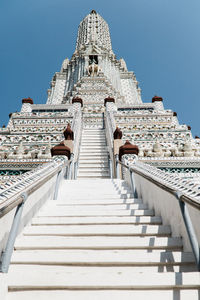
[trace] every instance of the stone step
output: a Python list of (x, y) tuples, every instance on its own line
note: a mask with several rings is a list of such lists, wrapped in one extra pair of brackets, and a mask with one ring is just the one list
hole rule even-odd
[(55, 203), (57, 204), (51, 202), (47, 207), (60, 208), (64, 209), (68, 211), (77, 211), (86, 210), (90, 211), (94, 210), (105, 211), (110, 210), (137, 209), (148, 209), (148, 208), (147, 204), (141, 203), (137, 204), (97, 204), (93, 205), (89, 204), (90, 205), (85, 204), (79, 205), (81, 204), (71, 204), (59, 203)]
[(80, 151), (83, 149), (92, 149), (90, 148), (97, 149), (106, 149), (107, 151), (106, 147), (107, 149), (107, 145), (100, 143), (102, 144), (99, 143), (98, 145), (97, 143), (89, 144), (86, 143), (85, 145), (81, 143)]
[(109, 178), (109, 173), (108, 171), (102, 172), (95, 172), (95, 171), (91, 173), (90, 174), (87, 170), (83, 171), (85, 170), (81, 171), (79, 171), (77, 177), (79, 178), (83, 177), (81, 178), (90, 178), (92, 177), (97, 178), (99, 177), (100, 178), (102, 177), (107, 178), (105, 177)]
[[(113, 236), (153, 236), (151, 235), (160, 236), (168, 236), (171, 232), (170, 226), (164, 225), (138, 225), (134, 226), (126, 224), (121, 225), (87, 225), (83, 226), (77, 225), (71, 225), (63, 226), (65, 225), (55, 226), (28, 226), (24, 229), (23, 234), (26, 235), (46, 235), (67, 236)], [(78, 211), (73, 211), (76, 213)]]
[[(92, 128), (88, 128), (90, 129), (85, 129), (84, 128), (83, 133), (90, 132), (101, 132), (105, 133), (105, 129), (98, 128), (100, 129)], [(95, 117), (94, 118), (95, 120)]]
[[(111, 205), (109, 204), (117, 205), (122, 204), (126, 205), (133, 204), (138, 204), (143, 203), (141, 199), (135, 199), (131, 198), (125, 199), (103, 199), (103, 196), (102, 199), (81, 199), (83, 198), (77, 199), (73, 199), (68, 197), (67, 199), (59, 198), (56, 201), (56, 205), (77, 205), (75, 204), (82, 205), (93, 205), (94, 207), (97, 205)], [(52, 205), (55, 205), (54, 200), (47, 202), (44, 207), (47, 205), (51, 205), (52, 202), (54, 203)]]
[(102, 136), (103, 137), (96, 136), (98, 137), (82, 137), (81, 142), (82, 144), (82, 142), (85, 143), (106, 143), (106, 138)]
[[(73, 195), (77, 195), (77, 190), (74, 190), (74, 188), (81, 188), (81, 191), (85, 194), (90, 194), (94, 196), (92, 197), (98, 197), (99, 194), (103, 195), (110, 194), (110, 196), (120, 194), (130, 193), (131, 189), (128, 187), (124, 187), (120, 188), (112, 186), (110, 189), (109, 186), (102, 184), (99, 188), (99, 184), (96, 184), (96, 180), (93, 180), (91, 185), (90, 189), (87, 189), (86, 181), (84, 184), (81, 180), (78, 185), (72, 183), (71, 185), (67, 184), (65, 185), (65, 182), (61, 182), (61, 187), (64, 193), (64, 190), (68, 189), (72, 192)], [(98, 189), (98, 193), (95, 193), (96, 189)], [(88, 185), (88, 181), (87, 179), (87, 183)], [(65, 186), (65, 189), (64, 188)]]
[(91, 136), (87, 137), (83, 136), (85, 137), (82, 137), (81, 142), (87, 143), (88, 141), (89, 143), (98, 142), (98, 143), (105, 142), (106, 144), (106, 138), (102, 136), (103, 137), (97, 137), (99, 136), (95, 137), (89, 137)]
[(86, 135), (85, 133), (83, 136), (82, 134), (82, 139), (80, 140), (104, 140), (105, 142), (106, 138), (104, 134), (88, 134)]
[(98, 132), (94, 133), (95, 132), (91, 133), (84, 133), (82, 134), (82, 138), (86, 138), (84, 139), (90, 138), (94, 138), (94, 139), (98, 138), (102, 138), (103, 139), (104, 138), (105, 140), (105, 133)]
[(100, 177), (104, 176), (109, 177), (109, 170), (102, 171), (94, 170), (95, 171), (91, 170), (90, 172), (87, 169), (83, 170), (79, 170), (78, 172), (78, 176), (76, 177), (82, 177), (80, 176), (89, 178), (92, 177)]
[(89, 144), (94, 145), (102, 145), (106, 146), (106, 140), (104, 139), (97, 139), (99, 140), (95, 139), (82, 139), (81, 144), (82, 145), (91, 145)]
[(83, 162), (86, 161), (89, 163), (94, 162), (92, 161), (97, 161), (104, 162), (108, 163), (108, 155), (103, 156), (101, 155), (96, 154), (91, 156), (89, 155), (85, 155), (87, 156), (81, 155), (79, 157), (79, 165), (83, 160)]
[(166, 252), (159, 250), (155, 250), (151, 252), (147, 252), (146, 250), (85, 250), (81, 249), (65, 250), (61, 250), (30, 250), (26, 251), (24, 250), (20, 250), (14, 251), (11, 260), (11, 264), (35, 264), (44, 265), (42, 264), (51, 265), (67, 265), (82, 266), (80, 265), (89, 266), (130, 266), (140, 266), (157, 265), (155, 266), (171, 265), (190, 264), (194, 264), (194, 258), (191, 252), (182, 252), (178, 251), (172, 252), (170, 251)]
[(114, 236), (89, 236), (91, 237), (81, 236), (82, 237), (75, 236), (71, 237), (67, 236), (53, 236), (21, 236), (16, 239), (15, 248), (16, 250), (31, 249), (95, 249), (122, 249), (126, 250), (128, 249), (132, 250), (137, 249), (145, 249), (149, 251), (157, 249), (168, 250), (182, 250), (182, 239), (179, 237), (163, 237), (147, 236), (141, 237), (131, 236), (122, 236), (118, 237)]
[(86, 143), (81, 143), (80, 151), (90, 149), (94, 149), (94, 150), (98, 149), (102, 150), (106, 149), (104, 150), (108, 150), (107, 147), (108, 146), (104, 143), (105, 144), (101, 143), (88, 143), (90, 144)]
[(61, 208), (57, 207), (56, 209), (52, 208), (51, 208), (44, 210), (40, 210), (38, 214), (38, 216), (61, 216), (59, 217), (69, 216), (74, 217), (85, 216), (154, 216), (154, 210), (150, 209), (146, 210), (115, 210), (103, 211), (95, 210), (91, 211), (83, 210), (77, 212), (67, 211), (63, 211), (63, 210), (62, 206)]
[(79, 165), (78, 171), (78, 175), (80, 175), (82, 173), (86, 173), (87, 176), (87, 173), (96, 173), (100, 175), (103, 174), (101, 175), (109, 174), (109, 168), (107, 167), (101, 167), (99, 168), (95, 166), (83, 166)]
[(101, 225), (108, 224), (155, 224), (159, 225), (163, 222), (162, 221), (161, 217), (156, 216), (152, 217), (146, 216), (138, 217), (131, 216), (127, 217), (73, 217), (75, 218), (69, 217), (36, 217), (32, 219), (32, 223), (31, 224), (35, 226), (40, 225), (70, 225), (74, 224), (76, 225), (103, 224)]
[(93, 163), (89, 163), (87, 162), (83, 163), (82, 160), (79, 160), (79, 169), (82, 168), (88, 169), (93, 168), (95, 168), (99, 171), (101, 171), (106, 168), (107, 170), (108, 168), (108, 162), (106, 161), (99, 163), (97, 162)]
[[(199, 293), (198, 288), (194, 289), (168, 290), (129, 290), (131, 289), (125, 290), (121, 290), (117, 289), (113, 290), (83, 290), (85, 289), (79, 290), (50, 290), (52, 289), (46, 290), (32, 290), (30, 291), (26, 290), (20, 291), (19, 285), (14, 293), (14, 287), (12, 287), (12, 292), (8, 293), (6, 300), (36, 300), (34, 299), (43, 300), (55, 299), (58, 300), (64, 300), (68, 299), (73, 300), (112, 300), (110, 299), (119, 300), (123, 299), (130, 300), (144, 300), (148, 299), (161, 300), (159, 299), (166, 300), (178, 299), (181, 300), (186, 300), (190, 299), (197, 300)], [(175, 298), (177, 294), (177, 298)]]
[(88, 164), (99, 164), (101, 168), (102, 165), (108, 165), (108, 163), (105, 159), (87, 160), (80, 158), (79, 161), (79, 167), (81, 163), (81, 165)]
[(108, 174), (104, 175), (92, 174), (79, 174), (78, 176), (77, 174), (77, 179), (83, 180), (88, 179), (105, 179), (110, 178), (110, 175)]
[[(122, 187), (128, 186), (128, 185), (125, 181), (121, 181), (118, 179), (110, 179), (98, 180), (98, 179), (94, 181), (91, 182), (93, 183), (91, 187), (93, 187), (94, 182), (96, 186), (101, 187), (103, 184), (103, 186), (107, 186), (109, 188), (117, 186)], [(67, 186), (68, 184), (68, 186), (75, 185), (79, 186), (79, 185), (83, 183), (76, 180), (66, 180), (62, 182)], [(88, 179), (88, 184), (91, 183), (90, 179), (89, 181)]]
[(17, 266), (14, 265), (10, 267), (10, 275), (8, 281), (9, 291), (36, 290), (74, 290), (132, 290), (152, 290), (185, 289), (195, 289), (200, 288), (200, 279), (199, 272), (177, 273), (168, 272), (166, 273), (149, 273), (145, 274), (142, 272), (135, 272), (130, 268), (125, 268), (124, 271), (117, 269), (111, 271), (109, 267), (107, 270), (100, 268), (98, 272), (93, 268), (89, 268), (93, 270), (86, 271), (71, 269), (71, 273), (65, 266), (29, 266), (31, 265)]
[(88, 138), (92, 137), (96, 138), (100, 137), (101, 138), (106, 138), (105, 133), (106, 132), (95, 132), (97, 133), (93, 132), (83, 132), (82, 134), (82, 138)]
[(93, 162), (83, 161), (81, 158), (79, 161), (79, 168), (84, 167), (88, 168), (87, 167), (91, 168), (95, 167), (100, 169), (104, 167), (107, 167), (108, 169), (108, 161), (106, 160), (103, 162), (97, 162), (99, 161)]
[(81, 147), (92, 147), (92, 148), (97, 146), (101, 148), (103, 148), (107, 147), (106, 143), (101, 141), (102, 142), (90, 141), (92, 142), (84, 141), (86, 142), (82, 141), (81, 143)]
[[(92, 200), (104, 200), (108, 199), (108, 201), (114, 199), (125, 199), (123, 200), (129, 199), (133, 199), (133, 194), (128, 191), (126, 192), (119, 193), (115, 192), (116, 193), (110, 193), (104, 188), (105, 191), (104, 194), (102, 192), (95, 195), (93, 193), (89, 192), (87, 193), (83, 191), (82, 191), (81, 195), (80, 193), (72, 193), (71, 190), (70, 188), (66, 190), (62, 185), (58, 195), (58, 198), (62, 197), (65, 200), (63, 201), (74, 198), (72, 199), (76, 200), (77, 199), (82, 199), (82, 201), (94, 199)], [(71, 193), (69, 193), (70, 191)], [(109, 202), (108, 203), (109, 205)]]
[(79, 165), (80, 163), (80, 162), (84, 161), (88, 161), (86, 162), (90, 163), (94, 161), (97, 161), (104, 162), (108, 163), (108, 155), (106, 154), (107, 155), (95, 154), (91, 155), (89, 154), (83, 155), (85, 154), (81, 154), (79, 157)]
[(104, 148), (105, 149), (100, 149), (94, 148), (96, 149), (90, 148), (86, 148), (88, 149), (84, 148), (84, 150), (82, 147), (80, 150), (80, 154), (86, 154), (84, 153), (96, 155), (102, 154), (106, 155), (106, 153), (108, 158), (108, 151)]
[(78, 171), (81, 172), (90, 172), (88, 173), (93, 172), (91, 173), (100, 172), (105, 172), (109, 173), (109, 169), (108, 165), (104, 164), (105, 165), (101, 164), (82, 164), (80, 161)]
[(100, 159), (106, 159), (104, 158), (108, 159), (108, 152), (101, 153), (95, 154), (97, 153), (88, 153), (84, 152), (86, 153), (80, 153), (79, 158), (80, 159), (84, 158), (85, 159), (97, 159), (95, 158)]
[[(102, 185), (104, 188), (105, 186), (109, 189), (112, 188), (112, 189), (116, 187), (128, 187), (127, 183), (125, 181), (121, 181), (118, 179), (110, 179), (98, 180), (100, 179), (94, 180), (92, 182), (92, 186), (91, 184), (91, 180), (88, 179), (87, 183), (90, 184), (90, 188), (89, 190), (93, 188), (94, 186), (94, 185), (101, 190)], [(81, 186), (81, 189), (85, 187), (86, 188), (88, 189), (88, 187), (83, 184), (82, 181), (76, 180), (67, 180), (63, 181), (63, 184), (68, 187), (71, 186)]]
[(82, 134), (82, 136), (93, 134), (101, 134), (105, 136), (105, 130), (99, 129), (89, 130), (91, 129), (83, 129)]
[(104, 153), (108, 153), (108, 150), (106, 149), (107, 145), (106, 147), (100, 146), (81, 146), (80, 150), (80, 154), (82, 151), (83, 153), (87, 151), (89, 153), (94, 152), (92, 153), (97, 153), (101, 152)]

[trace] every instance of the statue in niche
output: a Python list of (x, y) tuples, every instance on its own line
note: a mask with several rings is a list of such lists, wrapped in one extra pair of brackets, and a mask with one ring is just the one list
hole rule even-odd
[(98, 60), (98, 56), (96, 55), (90, 55), (89, 58), (88, 74), (88, 75), (93, 77), (95, 76), (98, 76), (99, 71)]
[(98, 76), (99, 70), (99, 69), (98, 65), (93, 62), (93, 63), (89, 65), (88, 70), (88, 75), (92, 77), (97, 76)]

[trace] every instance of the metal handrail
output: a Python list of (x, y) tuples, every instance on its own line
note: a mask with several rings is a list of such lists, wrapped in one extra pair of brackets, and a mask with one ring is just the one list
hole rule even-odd
[[(19, 181), (17, 181), (17, 182), (13, 184), (6, 189), (4, 189), (4, 190), (0, 192), (0, 197), (4, 197), (3, 193), (4, 195), (5, 193), (10, 191), (11, 188), (14, 189), (21, 185), (23, 183)], [(32, 170), (31, 174), (28, 175), (27, 178), (25, 178), (26, 183), (27, 181), (32, 179), (34, 176), (34, 178), (39, 176), (39, 175), (45, 171), (41, 166), (41, 169), (37, 171), (37, 173), (33, 171)], [(48, 165), (47, 166), (48, 168)]]
[[(125, 164), (120, 161), (118, 161), (119, 164), (133, 172), (139, 175), (155, 184), (160, 187), (164, 190), (176, 196), (177, 190), (169, 185), (168, 183), (164, 184), (149, 175), (146, 174), (140, 170), (136, 169), (133, 165), (131, 166), (129, 166)], [(185, 193), (181, 192), (180, 196), (182, 201), (189, 204), (195, 208), (199, 210), (200, 210), (200, 202), (195, 199), (194, 197), (186, 195)]]
[[(74, 120), (73, 124), (72, 129), (75, 129), (75, 136), (76, 136), (78, 131), (78, 135), (79, 133), (78, 139), (75, 140), (74, 151), (72, 154), (73, 154), (73, 157), (70, 168), (70, 173), (68, 177), (68, 179), (76, 179), (77, 175), (77, 167), (79, 159), (80, 147), (82, 135), (82, 114), (81, 110), (76, 113), (79, 116), (74, 119)], [(80, 121), (78, 126), (76, 126), (77, 121)], [(79, 119), (81, 120), (78, 120), (78, 117), (81, 117)]]
[(133, 174), (137, 174), (141, 176), (151, 182), (155, 184), (164, 190), (174, 195), (178, 201), (181, 213), (185, 226), (190, 243), (195, 259), (198, 270), (199, 272), (200, 270), (200, 250), (198, 240), (196, 236), (196, 235), (189, 212), (187, 207), (186, 204), (188, 204), (192, 206), (198, 210), (200, 210), (200, 203), (195, 200), (194, 198), (187, 195), (173, 188), (166, 184), (164, 184), (153, 178), (149, 175), (145, 174), (141, 170), (135, 169), (137, 168), (133, 165), (129, 166), (125, 164), (119, 160), (118, 156), (115, 157), (116, 164), (117, 174), (119, 174), (119, 165), (129, 170), (130, 174), (131, 184), (134, 196), (137, 197), (137, 191), (135, 182)]
[[(50, 172), (47, 167), (47, 166), (39, 172), (39, 174), (35, 173), (31, 174), (32, 176), (12, 186), (9, 188), (15, 188), (14, 194), (9, 197), (1, 203), (0, 204), (0, 218), (2, 217), (9, 212), (14, 208), (20, 204), (23, 200), (21, 196), (22, 191), (27, 193), (27, 195), (30, 195), (37, 189), (45, 182), (49, 179), (51, 178), (60, 171), (67, 165), (68, 161), (67, 160), (62, 162), (62, 165), (58, 165), (55, 169), (55, 164), (52, 164), (52, 168)], [(38, 176), (42, 174), (44, 176)], [(33, 181), (30, 180), (33, 179)]]
[(113, 146), (113, 135), (111, 123), (110, 117), (110, 113), (106, 108), (106, 114), (104, 115), (105, 119), (106, 139), (107, 139), (108, 149), (108, 160), (109, 164), (110, 176), (112, 179), (114, 176), (114, 169), (113, 171), (114, 165), (114, 161), (113, 157), (114, 153)]
[(25, 202), (27, 201), (29, 195), (31, 194), (49, 179), (55, 175), (57, 172), (57, 176), (55, 188), (53, 199), (55, 200), (57, 199), (58, 191), (58, 187), (60, 182), (61, 172), (65, 167), (67, 163), (66, 159), (60, 167), (60, 165), (55, 169), (55, 168), (44, 177), (38, 179), (38, 176), (35, 180), (29, 187), (24, 187), (23, 193), (18, 194), (20, 193), (18, 192), (15, 196), (13, 202), (7, 207), (3, 207), (3, 209), (0, 209), (0, 218), (16, 207), (17, 207), (14, 216), (12, 223), (12, 224), (8, 237), (5, 249), (2, 253), (1, 258), (0, 268), (0, 272), (5, 273), (9, 272), (8, 271), (15, 242), (19, 228), (23, 210)]

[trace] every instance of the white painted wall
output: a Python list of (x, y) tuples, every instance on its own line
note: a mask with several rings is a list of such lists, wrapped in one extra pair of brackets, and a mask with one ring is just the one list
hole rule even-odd
[[(178, 201), (174, 195), (166, 191), (157, 185), (151, 182), (138, 174), (134, 174), (135, 181), (137, 193), (139, 198), (142, 198), (143, 202), (148, 204), (149, 208), (155, 210), (155, 215), (161, 216), (163, 221), (163, 225), (170, 225), (171, 227), (173, 237), (180, 236), (183, 238), (184, 251), (191, 251), (191, 248), (189, 240), (181, 213)], [(195, 230), (199, 245), (200, 245), (200, 212), (196, 209), (187, 204), (187, 206), (190, 214), (191, 220)], [(128, 183), (131, 187), (130, 175), (129, 177), (129, 171), (126, 169), (124, 173), (125, 179)]]

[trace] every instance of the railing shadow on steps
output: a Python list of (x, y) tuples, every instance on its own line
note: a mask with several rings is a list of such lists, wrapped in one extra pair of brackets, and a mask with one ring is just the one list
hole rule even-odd
[[(170, 224), (175, 235), (181, 235), (183, 239), (183, 245), (187, 251), (192, 249), (198, 270), (200, 272), (200, 191), (200, 185), (190, 181), (178, 177), (173, 174), (169, 174), (154, 167), (137, 161), (137, 157), (135, 154), (135, 159), (133, 163), (129, 164), (128, 161), (122, 162), (119, 159), (117, 154), (115, 157), (116, 170), (117, 178), (120, 178), (120, 174), (122, 174), (122, 178), (126, 180), (131, 187), (135, 197), (140, 197), (153, 208), (156, 212), (161, 214), (163, 220), (166, 224)], [(150, 197), (154, 200), (149, 201)]]
[(55, 200), (57, 198), (58, 188), (61, 181), (65, 178), (67, 171), (69, 162), (65, 156), (56, 156), (53, 160), (31, 171), (16, 182), (8, 182), (5, 187), (1, 187), (0, 194), (0, 251), (1, 255), (0, 266), (0, 272), (7, 273), (8, 271), (16, 237), (23, 228), (31, 219), (44, 203), (49, 199)]

